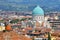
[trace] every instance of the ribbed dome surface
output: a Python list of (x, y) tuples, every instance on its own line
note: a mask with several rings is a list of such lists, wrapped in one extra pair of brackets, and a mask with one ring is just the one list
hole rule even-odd
[(33, 9), (32, 15), (44, 15), (44, 13), (43, 9), (38, 6), (37, 7)]

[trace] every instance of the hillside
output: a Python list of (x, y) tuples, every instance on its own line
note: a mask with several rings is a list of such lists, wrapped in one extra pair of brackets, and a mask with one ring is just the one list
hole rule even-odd
[(34, 0), (0, 0), (0, 10), (11, 11), (32, 11), (33, 9), (36, 5), (41, 5), (39, 6), (43, 8), (45, 12), (54, 11), (60, 11), (60, 0), (36, 0), (38, 1)]

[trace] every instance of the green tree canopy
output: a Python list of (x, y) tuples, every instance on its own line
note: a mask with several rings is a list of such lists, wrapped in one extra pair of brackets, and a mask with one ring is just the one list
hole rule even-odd
[(51, 40), (51, 37), (49, 31), (48, 34), (48, 40)]
[(18, 19), (14, 19), (16, 20), (11, 20), (10, 23), (16, 23), (20, 20)]

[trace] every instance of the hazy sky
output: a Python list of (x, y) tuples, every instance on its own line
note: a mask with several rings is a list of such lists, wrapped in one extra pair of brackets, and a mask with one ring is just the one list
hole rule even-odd
[[(40, 5), (44, 10), (57, 10), (58, 9), (60, 11), (59, 7), (60, 8), (60, 0), (0, 0), (0, 8), (1, 10), (5, 10), (6, 9), (6, 10), (13, 10), (13, 9), (16, 9), (16, 10), (22, 10), (20, 9), (22, 7), (24, 9), (24, 6), (25, 6), (25, 8), (29, 8), (27, 6), (31, 6), (31, 7), (35, 5)], [(10, 9), (13, 8), (13, 9)], [(26, 9), (29, 10), (29, 9)], [(10, 8), (10, 7), (12, 7)], [(22, 7), (23, 6), (23, 7)]]

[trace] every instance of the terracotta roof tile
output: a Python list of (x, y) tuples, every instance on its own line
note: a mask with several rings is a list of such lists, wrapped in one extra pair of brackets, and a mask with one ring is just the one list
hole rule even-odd
[(18, 35), (17, 33), (12, 31), (13, 32), (7, 32), (3, 33), (3, 31), (0, 35), (0, 40), (10, 39), (11, 40), (31, 40), (31, 39), (22, 35)]

